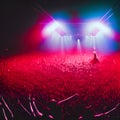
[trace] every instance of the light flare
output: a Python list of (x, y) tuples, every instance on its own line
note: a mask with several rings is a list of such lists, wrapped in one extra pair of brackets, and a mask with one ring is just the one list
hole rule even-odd
[(112, 30), (108, 25), (101, 22), (91, 22), (88, 24), (87, 25), (85, 28), (85, 32), (88, 34), (92, 34), (94, 36), (98, 36), (96, 35), (100, 32), (106, 35), (111, 36), (112, 35), (113, 37), (113, 31)]
[(55, 32), (56, 31), (60, 33), (58, 34), (64, 33), (65, 34), (67, 30), (66, 29), (66, 28), (63, 24), (63, 23), (55, 21), (51, 21), (53, 22), (48, 23), (43, 30), (42, 33), (45, 37), (51, 35), (51, 33)]

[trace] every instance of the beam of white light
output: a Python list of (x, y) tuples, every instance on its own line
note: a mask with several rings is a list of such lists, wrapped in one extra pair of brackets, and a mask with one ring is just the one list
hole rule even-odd
[(69, 49), (73, 46), (73, 42), (72, 37), (71, 35), (64, 35), (64, 47), (67, 51)]
[(54, 17), (49, 14), (40, 4), (36, 3), (34, 5), (36, 6), (32, 8), (36, 11), (37, 11), (37, 8), (41, 10), (44, 14), (45, 12), (45, 16), (46, 15), (50, 18), (55, 22), (56, 21)]
[(114, 14), (113, 13), (109, 15), (104, 21), (105, 22), (113, 16)]
[(96, 48), (96, 36), (91, 36), (91, 40), (93, 45), (93, 49), (95, 52)]
[(108, 35), (112, 35), (113, 34), (111, 29), (109, 29), (111, 28), (107, 26), (107, 25), (100, 22), (92, 21), (94, 22), (91, 22), (86, 26), (84, 31), (86, 35), (87, 33), (87, 35), (90, 34), (88, 35), (92, 34), (96, 36), (99, 32), (103, 32), (101, 33)]
[(112, 10), (112, 8), (110, 8), (100, 19), (99, 21), (104, 21), (104, 19)]
[(79, 53), (81, 49), (81, 46), (80, 39), (77, 39), (77, 49)]
[(62, 36), (60, 42), (60, 47), (61, 53), (64, 53), (64, 36)]
[(70, 34), (69, 36), (69, 31), (65, 25), (64, 24), (64, 23), (58, 21), (56, 22), (53, 21), (51, 22), (45, 26), (42, 32), (43, 35), (46, 39), (46, 43), (44, 43), (48, 46), (49, 50), (59, 50), (63, 53), (65, 52), (63, 51), (70, 50), (68, 49), (72, 48), (73, 44), (72, 36)]
[(46, 36), (51, 34), (51, 32), (52, 32), (60, 25), (56, 22), (51, 22), (47, 24), (43, 30), (43, 35), (45, 35)]
[[(91, 50), (95, 50), (93, 51), (98, 50), (100, 50), (100, 52), (104, 46), (104, 50), (106, 46), (107, 47), (108, 47), (107, 45), (107, 41), (109, 45), (108, 39), (113, 39), (114, 35), (114, 33), (111, 28), (107, 25), (101, 22), (96, 21), (92, 21), (94, 22), (90, 22), (86, 27), (85, 25), (84, 33), (86, 36), (85, 40), (83, 42), (84, 47), (89, 49)], [(103, 47), (102, 46), (103, 43)]]
[(53, 21), (49, 23), (44, 27), (44, 28), (42, 32), (44, 36), (48, 36), (51, 35), (52, 32), (58, 32), (58, 34), (63, 35), (67, 33), (68, 31), (66, 26), (61, 22), (55, 21), (56, 22)]
[[(105, 22), (114, 15), (115, 11), (116, 13), (118, 9), (119, 11), (120, 5), (120, 1), (118, 0), (116, 1), (115, 1), (111, 8), (100, 18), (99, 22)], [(114, 10), (114, 14), (113, 12)]]

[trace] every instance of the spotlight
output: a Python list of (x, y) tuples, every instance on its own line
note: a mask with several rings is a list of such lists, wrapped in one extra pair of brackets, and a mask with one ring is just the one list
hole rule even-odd
[(45, 28), (43, 30), (43, 35), (46, 36), (51, 35), (52, 32), (56, 32), (61, 35), (63, 35), (67, 32), (64, 31), (66, 31), (65, 27), (62, 23), (55, 21), (51, 21), (53, 22), (48, 23), (46, 27), (45, 25)]
[(77, 49), (79, 53), (81, 49), (81, 40), (79, 39), (77, 39)]
[(87, 25), (89, 26), (86, 26), (86, 32), (93, 35), (94, 36), (95, 36), (100, 32), (102, 32), (104, 34), (111, 35), (112, 31), (108, 26), (107, 24), (100, 22), (96, 21), (98, 22), (91, 22)]

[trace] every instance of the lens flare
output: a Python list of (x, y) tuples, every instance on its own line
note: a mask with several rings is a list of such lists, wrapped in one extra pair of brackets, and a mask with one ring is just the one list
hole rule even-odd
[(48, 23), (43, 30), (42, 33), (45, 37), (51, 35), (51, 33), (56, 31), (61, 35), (62, 33), (62, 35), (66, 33), (67, 30), (66, 29), (65, 25), (63, 23), (55, 21), (51, 21), (53, 22)]
[(100, 31), (103, 35), (104, 34), (112, 37), (113, 35), (112, 29), (106, 24), (105, 24), (101, 22), (90, 22), (90, 24), (89, 22), (85, 28), (85, 33), (88, 34), (93, 34), (91, 35), (96, 36)]
[(59, 50), (63, 52), (65, 51), (63, 50), (69, 50), (73, 45), (74, 44), (72, 39), (72, 35), (69, 34), (69, 31), (65, 25), (61, 22), (55, 21), (53, 21), (47, 24), (47, 25), (43, 30), (43, 35), (45, 36), (46, 40), (46, 42), (45, 43), (48, 49), (49, 50), (53, 51), (56, 50), (58, 51)]

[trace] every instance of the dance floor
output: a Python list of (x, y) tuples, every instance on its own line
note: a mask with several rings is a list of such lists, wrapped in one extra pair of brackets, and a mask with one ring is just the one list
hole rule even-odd
[(0, 59), (0, 94), (5, 97), (9, 98), (28, 97), (29, 92), (38, 99), (40, 104), (43, 105), (47, 103), (52, 97), (59, 101), (73, 94), (78, 93), (80, 97), (73, 102), (68, 104), (74, 106), (81, 104), (92, 105), (94, 110), (97, 112), (105, 111), (110, 108), (116, 105), (120, 100), (120, 62), (119, 64), (120, 58), (119, 53), (114, 54), (110, 55), (98, 55), (100, 63), (96, 64), (91, 64), (90, 62), (93, 57), (93, 54), (69, 54), (65, 55), (49, 54), (32, 53), (30, 54), (24, 54), (12, 56), (4, 57)]

